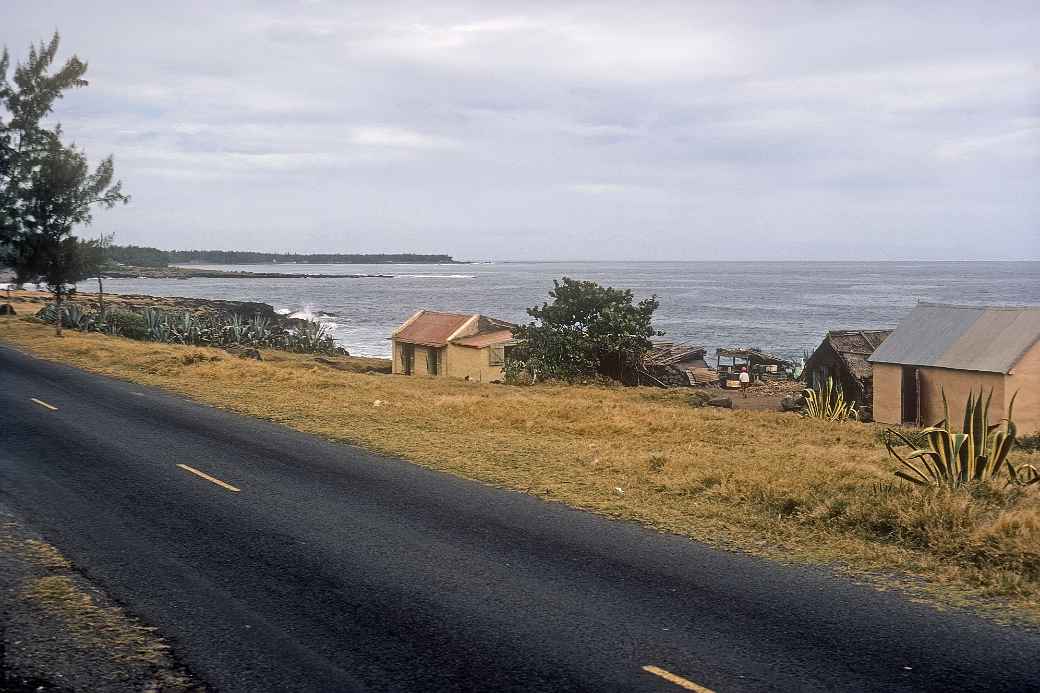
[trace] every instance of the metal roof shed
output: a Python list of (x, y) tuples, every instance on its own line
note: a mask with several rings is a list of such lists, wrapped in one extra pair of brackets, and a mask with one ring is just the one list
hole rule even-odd
[(874, 415), (876, 420), (889, 423), (930, 424), (941, 419), (941, 396), (945, 393), (953, 410), (958, 409), (971, 391), (993, 392), (990, 415), (994, 420), (1006, 416), (1011, 397), (1015, 397), (1014, 421), (1025, 434), (1040, 429), (1040, 307), (998, 307), (947, 305), (923, 303), (915, 307), (896, 329), (868, 359), (874, 370)]

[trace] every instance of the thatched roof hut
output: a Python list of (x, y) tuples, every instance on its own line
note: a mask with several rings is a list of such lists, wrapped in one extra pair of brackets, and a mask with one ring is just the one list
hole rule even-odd
[(802, 376), (808, 385), (813, 386), (824, 383), (829, 376), (842, 387), (846, 399), (856, 401), (860, 407), (870, 407), (872, 403), (873, 382), (871, 364), (867, 360), (887, 337), (891, 334), (893, 330), (844, 330), (828, 332), (821, 344), (806, 362)]

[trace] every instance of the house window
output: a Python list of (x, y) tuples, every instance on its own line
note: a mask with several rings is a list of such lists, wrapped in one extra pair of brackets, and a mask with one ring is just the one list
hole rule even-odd
[(427, 371), (429, 375), (436, 376), (439, 372), (439, 349), (429, 348), (427, 350)]
[(489, 349), (489, 366), (500, 366), (504, 364), (505, 356), (505, 346), (491, 346)]
[(414, 368), (415, 348), (413, 344), (401, 344), (401, 359), (403, 372), (405, 375), (409, 375), (413, 374)]

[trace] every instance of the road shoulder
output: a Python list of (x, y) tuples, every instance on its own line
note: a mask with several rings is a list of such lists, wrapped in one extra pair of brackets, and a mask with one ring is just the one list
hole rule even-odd
[(120, 693), (132, 691), (162, 691), (168, 693), (199, 693), (206, 689), (175, 661), (169, 647), (154, 630), (131, 616), (76, 570), (54, 547), (47, 543), (10, 510), (0, 504), (0, 690), (16, 693), (35, 691), (89, 691), (101, 693)]

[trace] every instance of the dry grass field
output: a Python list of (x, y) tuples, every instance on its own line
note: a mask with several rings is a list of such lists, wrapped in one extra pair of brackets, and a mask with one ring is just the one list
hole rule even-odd
[[(938, 604), (970, 604), (1004, 617), (1040, 618), (1040, 494), (988, 485), (958, 493), (907, 488), (899, 482), (873, 425), (824, 423), (789, 414), (690, 407), (685, 391), (559, 386), (512, 387), (365, 373), (372, 360), (341, 358), (323, 364), (310, 357), (265, 350), (263, 362), (241, 360), (218, 350), (164, 345), (72, 332), (58, 340), (51, 328), (18, 318), (0, 318), (0, 340), (41, 356), (138, 383), (162, 387), (216, 406), (405, 458), (436, 469), (619, 518), (625, 518), (720, 546), (786, 560), (824, 563), (881, 586), (898, 585)], [(1036, 456), (1017, 451), (1020, 462)]]

